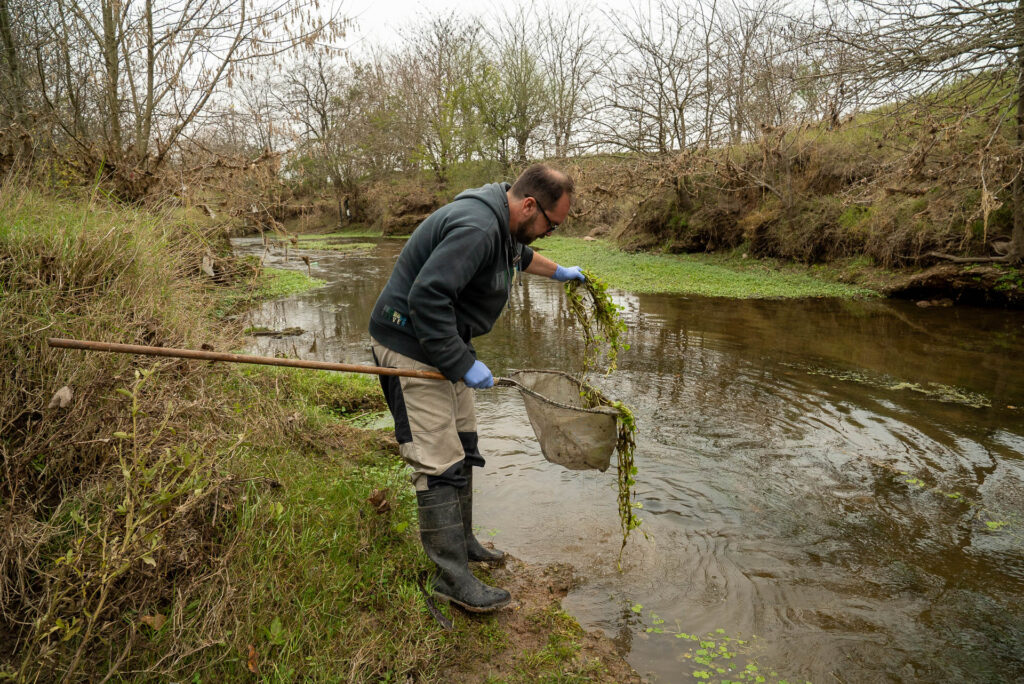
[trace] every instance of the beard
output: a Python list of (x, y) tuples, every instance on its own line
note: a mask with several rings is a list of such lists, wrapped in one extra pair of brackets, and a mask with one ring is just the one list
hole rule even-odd
[(530, 245), (537, 237), (530, 237), (528, 233), (530, 224), (532, 223), (532, 220), (521, 221), (521, 222), (510, 230), (510, 232), (515, 241), (523, 245)]

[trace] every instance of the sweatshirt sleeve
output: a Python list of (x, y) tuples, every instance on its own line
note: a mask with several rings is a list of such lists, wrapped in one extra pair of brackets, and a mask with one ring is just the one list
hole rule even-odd
[(458, 334), (454, 304), (463, 288), (469, 283), (482, 265), (490, 263), (494, 244), (485, 231), (475, 227), (454, 227), (435, 247), (414, 281), (408, 294), (409, 316), (420, 345), (432, 363), (452, 382), (460, 380), (473, 364), (476, 358)]
[(520, 270), (524, 271), (529, 265), (532, 261), (534, 252), (531, 248), (523, 245), (521, 255)]

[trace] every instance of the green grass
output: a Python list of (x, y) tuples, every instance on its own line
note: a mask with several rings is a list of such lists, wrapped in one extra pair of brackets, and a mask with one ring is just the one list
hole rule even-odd
[(255, 281), (236, 283), (219, 294), (217, 301), (217, 315), (221, 317), (237, 310), (242, 307), (251, 305), (261, 301), (279, 298), (318, 288), (326, 284), (326, 281), (312, 277), (298, 270), (270, 268), (265, 267), (260, 269)]
[(306, 239), (301, 241), (296, 249), (303, 249), (329, 251), (348, 251), (369, 250), (375, 248), (377, 243), (369, 242), (333, 242), (326, 239), (314, 240)]
[[(385, 405), (375, 376), (144, 358), (47, 348), (46, 335), (230, 350), (241, 342), (241, 323), (220, 321), (215, 313), (258, 296), (278, 296), (319, 284), (297, 271), (267, 271), (258, 288), (250, 281), (256, 270), (238, 262), (236, 285), (212, 281), (199, 270), (202, 256), (219, 248), (214, 235), (164, 216), (92, 200), (58, 199), (21, 188), (0, 187), (0, 358), (8, 372), (0, 375), (0, 451), (15, 464), (3, 502), (21, 526), (2, 540), (13, 558), (0, 575), (0, 595), (8, 612), (0, 627), (12, 644), (0, 654), (0, 679), (43, 681), (157, 680), (162, 681), (432, 681), (459, 661), (486, 662), (514, 639), (497, 619), (451, 614), (457, 629), (444, 633), (430, 616), (414, 580), (428, 566), (415, 531), (415, 497), (390, 435), (355, 428), (352, 423), (381, 415)], [(523, 662), (525, 682), (572, 668), (568, 641), (561, 648)], [(65, 384), (74, 390), (68, 406), (46, 408), (54, 392)], [(386, 491), (383, 509), (367, 501), (375, 490)]]
[(360, 238), (381, 237), (381, 232), (378, 230), (372, 230), (363, 224), (359, 224), (349, 229), (322, 234), (309, 234), (297, 236), (300, 242), (311, 241), (317, 241), (325, 239), (342, 238)]
[(326, 284), (326, 281), (312, 277), (299, 271), (285, 269), (263, 268), (254, 294), (257, 299), (272, 299), (282, 297), (320, 287)]
[(573, 238), (549, 237), (535, 243), (544, 255), (563, 265), (579, 265), (604, 279), (611, 287), (638, 293), (651, 293), (697, 295), (713, 297), (750, 298), (869, 297), (878, 294), (870, 290), (840, 283), (812, 275), (810, 269), (792, 266), (783, 269), (769, 263), (722, 255), (686, 255), (680, 256), (622, 252), (606, 241), (585, 241)]
[[(405, 468), (394, 459), (375, 466), (325, 469), (323, 463), (290, 450), (258, 449), (241, 456), (250, 461), (270, 463), (281, 488), (248, 487), (237, 517), (238, 533), (250, 541), (231, 563), (230, 572), (247, 580), (243, 587), (245, 612), (239, 615), (236, 636), (221, 649), (223, 659), (202, 677), (235, 681), (248, 675), (248, 650), (240, 652), (239, 645), (252, 645), (259, 656), (257, 668), (262, 679), (270, 682), (315, 681), (402, 681), (413, 672), (431, 679), (455, 642), (424, 610), (415, 577), (427, 564), (415, 534), (415, 494), (408, 485)], [(387, 490), (391, 508), (380, 514), (366, 501), (375, 490)]]
[[(287, 409), (301, 412), (320, 426), (326, 425), (343, 418), (350, 424), (362, 416), (376, 412), (387, 412), (377, 376), (365, 374), (254, 365), (238, 365), (234, 382), (236, 387), (246, 383), (267, 384), (272, 383), (275, 388), (275, 401), (284, 401)], [(259, 401), (261, 397), (253, 397), (253, 401)]]

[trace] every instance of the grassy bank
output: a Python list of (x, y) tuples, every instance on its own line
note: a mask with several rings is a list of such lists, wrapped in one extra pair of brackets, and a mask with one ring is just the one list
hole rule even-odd
[[(427, 562), (418, 548), (412, 492), (390, 433), (353, 428), (350, 419), (384, 409), (374, 378), (49, 349), (44, 337), (55, 336), (222, 350), (240, 347), (241, 331), (217, 316), (228, 308), (308, 284), (261, 277), (251, 263), (231, 258), (219, 233), (197, 217), (150, 214), (84, 198), (57, 199), (22, 188), (4, 187), (0, 196), (0, 359), (7, 372), (0, 374), (0, 495), (6, 515), (0, 542), (0, 675), (23, 681), (99, 681), (105, 678), (204, 682), (252, 677), (268, 681), (439, 681), (478, 662), (504, 666), (512, 681), (615, 679), (602, 661), (585, 658), (584, 634), (560, 618), (545, 585), (539, 599), (505, 615), (477, 619), (454, 613), (455, 630), (446, 633), (429, 615), (415, 581)], [(203, 274), (204, 257), (213, 256), (215, 279)]]
[(374, 242), (340, 242), (336, 240), (326, 239), (300, 239), (297, 248), (304, 249), (326, 251), (363, 251), (371, 249), (376, 246)]
[(577, 264), (597, 274), (612, 287), (639, 293), (659, 293), (741, 298), (861, 297), (878, 296), (873, 290), (837, 282), (835, 278), (840, 272), (745, 259), (740, 255), (672, 255), (623, 252), (607, 241), (584, 241), (579, 239), (553, 236), (534, 243), (545, 255), (562, 264)]

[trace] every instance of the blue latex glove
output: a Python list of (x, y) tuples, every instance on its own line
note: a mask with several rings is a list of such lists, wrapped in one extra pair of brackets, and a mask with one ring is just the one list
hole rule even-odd
[(565, 282), (572, 279), (579, 280), (585, 282), (586, 279), (579, 266), (565, 267), (558, 265), (552, 277), (554, 279), (561, 282)]
[(492, 374), (488, 367), (481, 361), (476, 360), (469, 370), (464, 375), (463, 380), (468, 387), (476, 389), (491, 388), (494, 383)]

